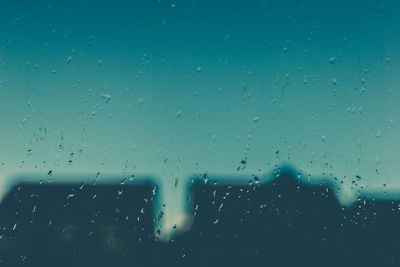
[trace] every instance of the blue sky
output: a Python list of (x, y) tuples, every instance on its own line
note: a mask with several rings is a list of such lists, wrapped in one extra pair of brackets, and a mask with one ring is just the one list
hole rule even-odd
[[(398, 198), (400, 135), (399, 117), (400, 81), (400, 20), (396, 12), (400, 6), (396, 1), (134, 1), (94, 2), (0, 1), (0, 151), (0, 176), (17, 178), (19, 172), (45, 174), (51, 169), (56, 173), (86, 173), (109, 172), (118, 176), (130, 173), (148, 173), (157, 177), (165, 202), (170, 203), (171, 222), (183, 210), (186, 185), (191, 177), (205, 173), (220, 175), (242, 175), (233, 182), (246, 183), (251, 174), (266, 178), (280, 164), (289, 163), (302, 173), (312, 175), (307, 182), (338, 178), (351, 194), (360, 194), (359, 188), (351, 193), (350, 187), (356, 175), (361, 176), (365, 195), (383, 194), (383, 184), (388, 184), (393, 191), (390, 197)], [(238, 172), (237, 168), (245, 158), (247, 167)], [(176, 178), (181, 182), (175, 188)], [(75, 156), (70, 164), (71, 152)]]

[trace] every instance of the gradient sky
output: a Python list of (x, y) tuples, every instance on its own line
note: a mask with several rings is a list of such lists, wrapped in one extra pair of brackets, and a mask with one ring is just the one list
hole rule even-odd
[[(106, 172), (118, 174), (147, 173), (156, 176), (166, 203), (179, 213), (189, 178), (206, 172), (212, 175), (243, 175), (225, 182), (247, 183), (251, 174), (266, 178), (280, 164), (288, 163), (310, 179), (336, 178), (349, 188), (356, 176), (360, 176), (367, 196), (393, 190), (389, 197), (400, 198), (400, 39), (400, 3), (396, 1), (182, 1), (68, 1), (0, 1), (0, 175), (2, 179), (24, 173), (46, 174), (50, 170), (56, 173), (89, 173)], [(246, 160), (246, 167), (236, 171), (242, 160)]]

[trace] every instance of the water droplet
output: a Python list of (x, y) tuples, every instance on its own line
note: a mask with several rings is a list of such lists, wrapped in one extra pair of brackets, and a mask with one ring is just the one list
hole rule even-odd
[(208, 180), (208, 175), (206, 174), (203, 175), (204, 183), (207, 184)]
[(94, 111), (92, 111), (90, 115), (90, 119), (92, 119), (96, 116), (96, 112)]
[(164, 214), (163, 210), (162, 212), (161, 210), (158, 216), (157, 221), (160, 221)]
[(220, 212), (224, 204), (222, 203), (221, 203), (218, 209), (218, 212)]
[(102, 94), (101, 96), (105, 101), (105, 103), (107, 103), (111, 100), (112, 96), (109, 94)]

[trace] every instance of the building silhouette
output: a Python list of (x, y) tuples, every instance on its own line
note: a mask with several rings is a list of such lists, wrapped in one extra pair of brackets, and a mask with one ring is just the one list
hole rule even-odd
[(166, 266), (339, 266), (398, 266), (400, 262), (400, 202), (359, 201), (351, 207), (345, 208), (339, 205), (333, 192), (326, 185), (312, 186), (302, 184), (289, 174), (283, 174), (270, 184), (237, 185), (233, 186), (193, 183), (190, 196), (193, 207), (193, 225), (188, 231), (167, 242), (159, 242), (153, 227), (155, 220), (162, 220), (162, 213), (155, 219), (152, 212), (154, 203), (153, 184), (108, 186), (100, 185), (93, 186), (48, 184), (42, 185), (22, 184), (14, 188), (0, 206), (0, 263), (5, 266)]

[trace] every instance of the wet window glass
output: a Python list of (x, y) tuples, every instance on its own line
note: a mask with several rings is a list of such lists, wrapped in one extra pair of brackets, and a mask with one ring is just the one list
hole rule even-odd
[(400, 260), (400, 123), (400, 5), (399, 1), (291, 0), (241, 1), (237, 0), (29, 1), (0, 1), (0, 266), (161, 266), (236, 266), (251, 265), (291, 266), (295, 264), (313, 266), (400, 265)]

